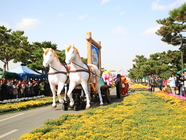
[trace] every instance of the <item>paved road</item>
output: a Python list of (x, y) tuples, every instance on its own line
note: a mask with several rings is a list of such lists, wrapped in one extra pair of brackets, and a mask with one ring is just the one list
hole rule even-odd
[[(0, 140), (9, 140), (14, 139), (18, 140), (20, 136), (24, 134), (25, 133), (27, 133), (35, 128), (36, 128), (43, 125), (46, 120), (50, 119), (54, 119), (59, 117), (60, 115), (65, 114), (72, 114), (79, 113), (86, 110), (75, 111), (73, 110), (63, 111), (62, 109), (62, 105), (59, 104), (56, 109), (51, 108), (50, 106), (42, 107), (25, 111), (21, 111), (19, 112), (2, 115), (0, 115)], [(116, 93), (114, 89), (111, 89), (111, 96), (112, 102), (119, 102), (123, 100), (123, 98), (117, 98), (115, 93)], [(93, 105), (95, 107), (99, 106), (98, 102)]]

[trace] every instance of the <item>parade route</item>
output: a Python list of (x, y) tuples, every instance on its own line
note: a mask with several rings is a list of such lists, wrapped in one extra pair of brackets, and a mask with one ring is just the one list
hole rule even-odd
[[(60, 104), (58, 104), (57, 108), (54, 109), (49, 106), (37, 108), (19, 112), (0, 115), (0, 140), (9, 140), (11, 139), (18, 140), (20, 136), (21, 136), (25, 133), (27, 133), (36, 128), (43, 125), (46, 120), (58, 118), (60, 115), (65, 114), (74, 114), (79, 113), (85, 111), (85, 110), (74, 111), (73, 109), (70, 109), (66, 111), (62, 110), (62, 105)], [(110, 88), (112, 104), (113, 103), (116, 102), (119, 102), (123, 100), (123, 97), (119, 98), (116, 97), (115, 88), (111, 89)], [(92, 108), (98, 107), (100, 103), (96, 102), (93, 105), (92, 103)], [(110, 104), (105, 104), (108, 105)]]
[(58, 117), (63, 114), (73, 114), (81, 112), (85, 110), (76, 111), (72, 110), (64, 111), (62, 109), (62, 105), (58, 104), (57, 108), (54, 109), (49, 106), (43, 107), (38, 108), (25, 111), (24, 111), (13, 113), (2, 115), (0, 115), (0, 139), (5, 140), (15, 139), (18, 140), (20, 136), (24, 134), (25, 133), (27, 133), (35, 128), (36, 128), (44, 124), (45, 121), (49, 119), (54, 119)]

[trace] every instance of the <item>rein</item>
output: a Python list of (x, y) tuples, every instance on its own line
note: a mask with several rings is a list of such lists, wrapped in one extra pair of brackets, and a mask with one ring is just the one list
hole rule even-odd
[[(78, 66), (84, 70), (79, 70), (69, 71), (70, 72), (78, 72), (79, 71), (79, 72), (83, 71), (94, 74), (95, 75), (99, 77), (101, 77), (95, 73), (89, 70), (91, 69), (88, 69), (87, 71), (87, 69), (73, 62), (72, 63)], [(89, 68), (88, 65), (87, 67)], [(86, 63), (86, 65), (87, 65), (87, 64)]]
[[(90, 73), (90, 70), (83, 67), (73, 62), (72, 63), (78, 66), (84, 70), (78, 69), (80, 70), (71, 70), (68, 72), (79, 72), (83, 71), (89, 73)], [(89, 68), (88, 65), (87, 67)]]

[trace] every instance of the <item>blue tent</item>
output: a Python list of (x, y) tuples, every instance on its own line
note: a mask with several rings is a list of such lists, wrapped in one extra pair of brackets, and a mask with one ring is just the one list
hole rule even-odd
[(37, 72), (31, 69), (26, 66), (20, 66), (18, 67), (10, 70), (7, 72), (13, 72), (17, 74), (17, 75), (16, 79), (20, 80), (25, 79), (34, 79), (32, 80), (37, 79), (45, 79), (46, 77), (46, 75), (42, 73)]

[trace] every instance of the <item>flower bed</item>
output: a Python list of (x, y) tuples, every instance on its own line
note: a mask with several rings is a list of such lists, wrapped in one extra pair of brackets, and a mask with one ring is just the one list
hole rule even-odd
[(154, 140), (177, 139), (186, 139), (186, 129), (184, 129), (186, 125), (185, 117), (186, 115), (185, 109), (186, 107), (186, 102), (173, 97), (170, 97), (165, 94), (159, 93), (133, 93), (126, 97), (125, 97), (123, 102), (119, 103), (114, 103), (108, 106), (104, 106), (89, 110), (86, 111), (79, 114), (69, 114), (61, 115), (59, 118), (51, 120), (47, 120), (44, 125), (40, 127), (35, 129), (29, 133), (24, 134), (19, 138), (22, 140), (37, 140), (41, 139), (46, 140), (64, 140), (68, 139), (83, 140), (133, 140), (137, 139), (140, 140)]
[(0, 114), (9, 112), (16, 111), (24, 110), (36, 107), (38, 107), (51, 104), (52, 102), (52, 98), (50, 97), (43, 97), (45, 98), (40, 98), (33, 100), (26, 101), (13, 103), (0, 104)]

